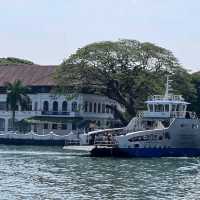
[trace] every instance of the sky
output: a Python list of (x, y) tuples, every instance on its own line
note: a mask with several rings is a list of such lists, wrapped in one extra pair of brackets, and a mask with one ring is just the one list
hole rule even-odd
[(75, 52), (79, 48), (93, 42), (109, 40), (115, 41), (119, 39), (134, 39), (143, 42), (151, 42), (155, 44), (171, 50), (185, 68), (195, 71), (200, 70), (200, 28), (199, 24), (200, 20), (200, 0), (0, 0), (0, 57), (17, 57), (30, 60), (37, 64), (47, 65), (50, 64), (60, 64), (64, 58)]

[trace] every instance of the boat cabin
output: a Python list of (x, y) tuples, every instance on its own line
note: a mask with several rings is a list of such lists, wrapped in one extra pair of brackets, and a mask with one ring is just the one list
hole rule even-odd
[(166, 98), (165, 96), (158, 95), (154, 95), (145, 102), (147, 105), (147, 111), (144, 112), (144, 117), (159, 118), (185, 118), (186, 116), (187, 111), (187, 107), (189, 103), (184, 101), (183, 97), (180, 95), (171, 95)]
[(144, 111), (143, 113), (143, 117), (150, 118), (159, 118), (163, 119), (168, 118), (184, 118), (189, 117), (191, 116), (187, 116), (187, 107), (189, 103), (185, 101), (183, 97), (180, 95), (174, 95), (170, 93), (172, 91), (171, 86), (171, 80), (169, 80), (169, 76), (167, 77), (166, 90), (164, 95), (156, 95), (152, 96), (145, 102), (147, 105), (147, 111)]

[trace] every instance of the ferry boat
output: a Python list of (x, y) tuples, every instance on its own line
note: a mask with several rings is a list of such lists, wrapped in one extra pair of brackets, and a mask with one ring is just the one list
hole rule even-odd
[(91, 156), (117, 156), (140, 157), (169, 157), (192, 156), (200, 156), (200, 122), (195, 113), (187, 111), (188, 104), (181, 95), (172, 95), (171, 82), (167, 76), (166, 90), (164, 95), (155, 95), (151, 97), (145, 102), (147, 105), (147, 111), (139, 112), (137, 116), (131, 120), (127, 127), (124, 128), (120, 135), (113, 137), (109, 145), (103, 145), (97, 144), (91, 151)]

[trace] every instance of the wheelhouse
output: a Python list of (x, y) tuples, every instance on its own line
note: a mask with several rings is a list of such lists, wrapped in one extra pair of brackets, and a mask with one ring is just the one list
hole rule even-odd
[(172, 91), (170, 83), (169, 77), (167, 77), (166, 90), (164, 95), (156, 95), (152, 96), (145, 102), (147, 105), (147, 111), (144, 111), (143, 113), (143, 117), (150, 118), (162, 118), (160, 119), (167, 118), (186, 118), (187, 116), (187, 107), (189, 103), (185, 101), (183, 97), (180, 95), (176, 95), (170, 94), (170, 91)]
[(182, 96), (175, 95), (168, 98), (165, 98), (165, 96), (160, 96), (156, 95), (152, 97), (147, 101), (145, 102), (147, 105), (147, 111), (144, 112), (144, 117), (165, 118), (169, 118), (173, 117), (184, 118), (186, 117), (188, 102), (185, 102)]

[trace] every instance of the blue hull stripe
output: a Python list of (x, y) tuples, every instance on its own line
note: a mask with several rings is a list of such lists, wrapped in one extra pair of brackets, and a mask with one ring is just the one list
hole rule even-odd
[[(200, 156), (200, 148), (162, 148), (164, 149), (160, 148), (122, 148), (118, 149), (119, 152), (117, 153), (124, 155), (124, 156), (133, 157), (182, 157), (187, 156), (191, 157)], [(115, 156), (117, 156), (116, 154)]]

